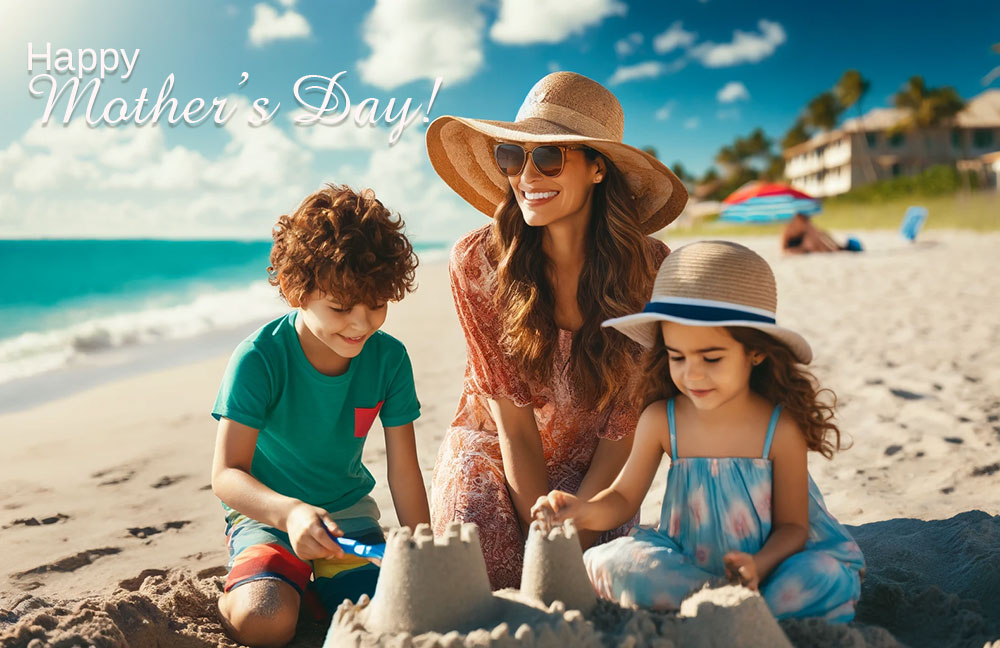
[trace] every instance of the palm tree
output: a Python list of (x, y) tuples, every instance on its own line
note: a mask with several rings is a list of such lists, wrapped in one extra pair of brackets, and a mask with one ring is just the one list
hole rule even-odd
[(802, 118), (799, 118), (786, 133), (781, 143), (782, 149), (786, 150), (804, 142), (808, 141), (810, 137)]
[[(928, 88), (921, 76), (912, 76), (900, 92), (896, 93), (893, 98), (895, 106), (906, 111), (906, 116), (890, 129), (890, 133), (912, 132), (918, 130), (928, 131), (928, 134), (939, 129), (964, 107), (964, 102), (953, 87), (947, 86)], [(927, 158), (925, 149), (923, 157)]]
[(816, 128), (826, 131), (830, 131), (835, 127), (843, 108), (839, 103), (836, 97), (833, 93), (828, 91), (821, 94), (810, 101), (806, 109), (806, 123)]
[[(988, 86), (995, 80), (1000, 77), (1000, 66), (997, 66), (992, 70), (983, 78), (982, 83), (983, 86)], [(992, 51), (997, 54), (1000, 54), (1000, 43), (997, 43), (992, 46)]]
[(845, 111), (854, 106), (857, 111), (860, 136), (858, 140), (860, 144), (860, 151), (868, 181), (873, 182), (878, 179), (867, 147), (867, 133), (864, 129), (862, 103), (863, 98), (870, 88), (870, 81), (863, 78), (858, 70), (852, 69), (845, 72), (834, 88), (834, 93), (839, 104)]

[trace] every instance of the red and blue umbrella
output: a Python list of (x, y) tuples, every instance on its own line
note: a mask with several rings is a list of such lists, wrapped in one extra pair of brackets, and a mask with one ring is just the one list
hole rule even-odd
[(734, 192), (723, 201), (724, 206), (719, 220), (731, 222), (771, 222), (788, 220), (798, 213), (809, 215), (817, 214), (822, 210), (820, 202), (807, 194), (782, 183), (758, 181), (751, 181)]

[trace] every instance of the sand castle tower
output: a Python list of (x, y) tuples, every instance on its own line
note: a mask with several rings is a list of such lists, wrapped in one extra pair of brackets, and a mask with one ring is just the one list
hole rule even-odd
[(446, 632), (462, 627), (479, 627), (494, 617), (494, 603), (476, 526), (472, 524), (451, 523), (443, 537), (436, 540), (428, 524), (420, 524), (412, 534), (406, 527), (390, 532), (375, 594), (365, 612), (365, 626), (370, 630), (379, 633), (409, 632), (415, 634), (431, 631)]
[(536, 520), (532, 522), (526, 544), (520, 592), (524, 595), (549, 605), (558, 600), (562, 601), (568, 609), (579, 609), (585, 614), (590, 612), (596, 603), (596, 598), (584, 566), (581, 548), (575, 526), (570, 519), (546, 532), (546, 527)]
[(682, 602), (678, 617), (679, 644), (691, 648), (793, 648), (791, 644), (763, 599), (758, 593), (743, 587), (725, 586), (713, 589), (705, 588), (694, 593)]

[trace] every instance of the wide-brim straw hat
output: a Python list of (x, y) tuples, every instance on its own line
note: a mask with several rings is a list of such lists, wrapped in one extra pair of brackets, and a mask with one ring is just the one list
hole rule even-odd
[(426, 140), (429, 158), (436, 172), (455, 192), (481, 212), (492, 218), (510, 188), (507, 176), (500, 171), (494, 160), (493, 145), (498, 142), (584, 145), (598, 151), (611, 161), (623, 174), (634, 199), (641, 226), (645, 234), (657, 231), (675, 219), (685, 207), (688, 196), (685, 186), (670, 169), (650, 154), (623, 143), (624, 115), (618, 99), (600, 84), (584, 76), (569, 72), (554, 72), (538, 81), (524, 100), (514, 122), (482, 120), (451, 116), (438, 117), (427, 129)]
[(655, 279), (651, 298), (642, 312), (607, 320), (601, 326), (613, 327), (646, 347), (652, 347), (660, 330), (659, 322), (671, 321), (690, 326), (736, 326), (758, 329), (772, 336), (790, 348), (799, 362), (807, 365), (812, 359), (812, 349), (802, 335), (776, 324), (777, 291), (773, 273), (767, 262), (752, 250), (736, 243), (724, 241), (705, 241), (690, 244), (672, 251), (663, 262)]

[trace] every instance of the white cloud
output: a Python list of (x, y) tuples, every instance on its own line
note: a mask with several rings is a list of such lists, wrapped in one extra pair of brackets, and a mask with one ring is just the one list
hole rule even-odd
[(700, 124), (700, 119), (697, 117), (693, 117), (686, 119), (683, 123), (683, 128), (690, 130), (697, 129)]
[(407, 233), (426, 240), (454, 240), (462, 233), (484, 223), (482, 214), (459, 198), (434, 172), (429, 163), (423, 138), (413, 133), (404, 136), (392, 147), (384, 146), (373, 149), (366, 168), (360, 170), (344, 165), (338, 172), (338, 180), (359, 189), (367, 187), (372, 188), (377, 196), (389, 209), (400, 213), (407, 225)]
[(498, 16), (490, 31), (491, 39), (500, 43), (521, 45), (537, 43), (559, 43), (574, 34), (581, 33), (588, 27), (598, 24), (609, 16), (626, 14), (627, 6), (617, 0), (575, 0), (571, 2), (528, 0), (501, 0)]
[(483, 34), (486, 19), (479, 13), (477, 3), (466, 0), (376, 0), (375, 5), (363, 21), (362, 38), (371, 49), (370, 56), (358, 62), (358, 68), (365, 82), (383, 89), (390, 89), (415, 80), (443, 77), (445, 86), (452, 85), (469, 78), (479, 70), (483, 62)]
[(643, 35), (638, 32), (633, 32), (626, 37), (619, 40), (615, 43), (615, 47), (617, 54), (621, 57), (627, 56), (633, 53), (643, 42)]
[(732, 42), (719, 44), (709, 41), (697, 45), (690, 50), (690, 54), (700, 61), (707, 67), (726, 67), (749, 62), (757, 62), (773, 54), (777, 47), (786, 41), (786, 34), (782, 26), (778, 23), (762, 19), (757, 23), (761, 33), (734, 31)]
[(249, 39), (251, 44), (258, 47), (273, 41), (303, 38), (311, 34), (310, 25), (302, 15), (291, 8), (293, 2), (281, 2), (287, 9), (282, 13), (267, 4), (259, 3), (254, 6), (254, 21), (249, 31)]
[(739, 120), (741, 117), (741, 110), (737, 107), (724, 109), (719, 109), (716, 114), (717, 118), (721, 121), (730, 120)]
[(731, 81), (724, 85), (717, 93), (717, 100), (721, 103), (732, 103), (738, 101), (751, 99), (747, 88), (742, 82), (736, 81)]
[(388, 146), (389, 131), (381, 127), (367, 124), (359, 127), (352, 118), (335, 125), (326, 125), (319, 123), (308, 125), (295, 124), (295, 120), (302, 116), (313, 115), (315, 112), (298, 109), (288, 114), (288, 120), (293, 133), (296, 140), (315, 150), (345, 150), (358, 149), (371, 150), (381, 146)]
[(686, 48), (691, 46), (697, 37), (697, 33), (685, 31), (681, 21), (676, 21), (664, 32), (653, 38), (653, 43), (654, 51), (660, 54), (664, 54), (678, 48)]
[(658, 61), (648, 61), (630, 66), (619, 66), (615, 71), (608, 83), (614, 85), (640, 79), (654, 78), (664, 73), (666, 66), (662, 63)]
[(634, 80), (654, 78), (679, 71), (686, 65), (686, 60), (682, 58), (674, 61), (668, 64), (658, 61), (648, 61), (629, 66), (619, 66), (608, 81), (608, 85), (616, 85)]
[(655, 119), (659, 121), (665, 121), (669, 119), (676, 106), (676, 101), (672, 100), (669, 100), (655, 112)]
[(246, 125), (249, 103), (244, 97), (231, 96), (226, 98), (238, 111), (223, 129), (229, 140), (219, 154), (211, 158), (183, 146), (168, 146), (164, 138), (165, 129), (148, 127), (90, 128), (82, 116), (65, 125), (33, 123), (19, 139), (0, 151), (0, 186), (10, 187), (0, 208), (0, 236), (241, 236), (266, 237), (277, 215), (292, 208), (313, 187), (309, 177), (315, 155), (273, 124), (254, 129)]

